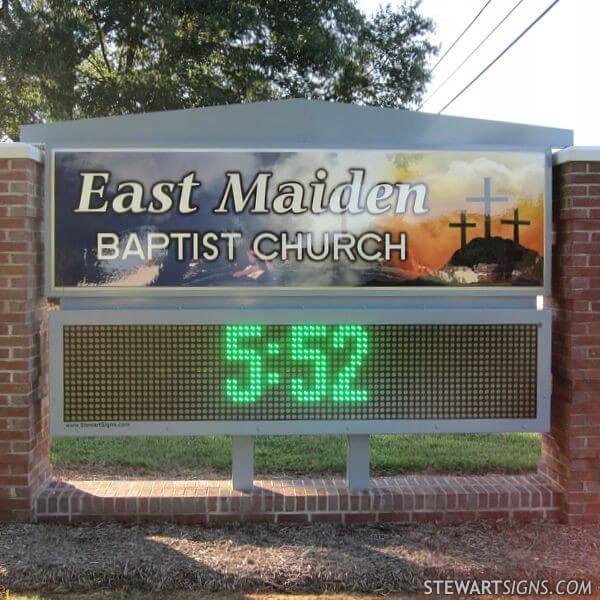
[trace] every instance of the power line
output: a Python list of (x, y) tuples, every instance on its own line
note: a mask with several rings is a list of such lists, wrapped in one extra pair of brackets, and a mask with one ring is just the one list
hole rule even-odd
[(481, 9), (463, 31), (435, 64), (431, 70), (431, 74), (454, 47), (467, 32), (476, 21), (488, 6), (492, 0), (487, 0)]
[(477, 51), (495, 32), (510, 16), (519, 6), (525, 0), (519, 0), (513, 7), (496, 25), (470, 53), (452, 72), (419, 106), (416, 110), (419, 110), (447, 83)]
[(474, 78), (440, 110), (437, 112), (440, 114), (453, 103), (468, 89), (484, 74), (505, 54), (531, 29), (561, 0), (555, 0), (524, 30), (492, 61)]

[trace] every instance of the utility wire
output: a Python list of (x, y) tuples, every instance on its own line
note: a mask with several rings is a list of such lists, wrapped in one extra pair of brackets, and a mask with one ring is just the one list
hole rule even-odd
[(519, 0), (513, 7), (496, 25), (471, 52), (429, 96), (418, 106), (417, 110), (419, 110), (448, 82), (479, 49), (511, 15), (519, 6), (525, 0)]
[(454, 47), (467, 32), (480, 16), (488, 6), (492, 0), (487, 0), (483, 6), (468, 25), (434, 65), (431, 70), (431, 74)]
[(442, 108), (438, 112), (439, 115), (452, 104), (466, 91), (484, 74), (503, 56), (531, 29), (561, 0), (554, 0), (533, 22), (528, 25), (526, 29), (521, 32), (509, 45), (474, 78), (457, 94)]

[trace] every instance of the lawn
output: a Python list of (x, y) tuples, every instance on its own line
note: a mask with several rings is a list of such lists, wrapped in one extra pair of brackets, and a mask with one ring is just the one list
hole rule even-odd
[[(419, 435), (386, 435), (372, 436), (371, 449), (372, 472), (377, 475), (422, 472), (473, 474), (492, 472), (519, 473), (535, 470), (540, 456), (540, 439), (538, 434), (528, 433), (505, 434)], [(231, 466), (231, 442), (229, 437), (133, 437), (111, 438), (63, 438), (54, 440), (50, 457), (55, 467), (74, 469), (80, 468), (125, 469), (148, 474), (163, 474), (177, 472), (228, 472)], [(267, 474), (311, 474), (342, 473), (345, 468), (346, 441), (344, 436), (267, 436), (256, 438), (255, 447), (256, 472)]]

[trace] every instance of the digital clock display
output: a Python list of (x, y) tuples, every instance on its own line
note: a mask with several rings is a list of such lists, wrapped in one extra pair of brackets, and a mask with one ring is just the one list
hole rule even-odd
[(65, 422), (112, 421), (228, 421), (494, 419), (536, 418), (538, 327), (534, 324), (497, 324), (475, 325), (451, 324), (307, 324), (205, 324), (65, 325), (63, 329), (63, 397)]
[[(255, 403), (267, 395), (269, 386), (285, 386), (287, 395), (298, 402), (320, 402), (329, 398), (333, 403), (367, 402), (371, 394), (366, 387), (357, 388), (363, 366), (368, 359), (369, 349), (369, 330), (363, 325), (341, 325), (330, 327), (323, 325), (292, 325), (281, 335), (265, 339), (265, 327), (260, 325), (232, 325), (225, 328), (225, 360), (232, 363), (243, 363), (247, 369), (246, 383), (242, 382), (243, 378), (233, 377), (225, 379), (225, 396), (235, 402)], [(287, 360), (267, 360), (269, 356), (275, 357), (287, 353)], [(313, 373), (307, 374), (307, 365)]]

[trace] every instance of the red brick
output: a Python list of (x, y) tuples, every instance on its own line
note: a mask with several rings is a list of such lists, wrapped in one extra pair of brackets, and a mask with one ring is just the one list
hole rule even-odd
[[(146, 485), (148, 492), (154, 488), (152, 482), (142, 484), (122, 482), (113, 487), (113, 496), (106, 496), (107, 482), (96, 481), (85, 484), (85, 493), (80, 491), (70, 492), (75, 513), (83, 518), (87, 515), (103, 515), (108, 521), (118, 517), (129, 517), (137, 521), (143, 520), (187, 522), (186, 518), (179, 520), (178, 516), (197, 515), (196, 502), (205, 500), (210, 496), (180, 496), (176, 482), (166, 481), (154, 489), (154, 495), (137, 500), (131, 497), (132, 488), (138, 493)], [(218, 496), (214, 496), (217, 505), (229, 511), (217, 515), (219, 519), (210, 518), (208, 522), (262, 520), (270, 522), (308, 522), (308, 512), (261, 512), (260, 503), (255, 506), (254, 500), (261, 497), (262, 490), (246, 497), (232, 491), (230, 496), (220, 488), (215, 486)], [(412, 519), (440, 519), (441, 514), (446, 514), (445, 520), (457, 521), (476, 518), (491, 518), (490, 511), (481, 511), (481, 517), (474, 511), (453, 511), (449, 512), (437, 510), (422, 510), (417, 518), (408, 511), (378, 511), (364, 510), (348, 513), (337, 509), (337, 503), (328, 501), (328, 511), (318, 511), (311, 515), (311, 520), (330, 520), (349, 523), (379, 520), (408, 521)], [(461, 478), (461, 485), (466, 487), (465, 499), (470, 498), (473, 494), (480, 497), (479, 503), (486, 504), (483, 500), (491, 496), (485, 491), (493, 485), (497, 487), (499, 492), (505, 487), (507, 496), (516, 483), (510, 484), (511, 478), (500, 478), (490, 475), (488, 485), (476, 480), (479, 485), (469, 484), (469, 478)], [(56, 500), (63, 494), (64, 486), (58, 484), (45, 489), (44, 501), (49, 505), (37, 503), (44, 512), (58, 513), (66, 507), (57, 505)], [(445, 506), (446, 497), (458, 486), (449, 478), (442, 478), (434, 485), (435, 493), (428, 505)], [(321, 481), (310, 482), (307, 488), (315, 497), (338, 497), (339, 491), (328, 486)], [(397, 488), (378, 488), (373, 489), (373, 496), (409, 496), (400, 479)], [(543, 491), (537, 489), (537, 480), (525, 477), (518, 479), (518, 485), (529, 491), (523, 493), (540, 496)], [(287, 499), (303, 493), (305, 489), (290, 486), (291, 492), (276, 492), (284, 497), (283, 505), (288, 506)], [(270, 490), (287, 489), (280, 481), (263, 482), (263, 489)], [(227, 508), (236, 506), (234, 500), (247, 502), (251, 510), (244, 512)], [(547, 507), (557, 507), (559, 499), (557, 495)], [(162, 492), (163, 488), (173, 495), (166, 498)], [(212, 488), (201, 488), (204, 493)], [(356, 494), (359, 498), (367, 494)], [(97, 500), (98, 507), (94, 501), (94, 494)], [(498, 511), (505, 515), (508, 511)], [(148, 516), (148, 509), (153, 512)]]
[(16, 159), (12, 158), (14, 159), (10, 159), (10, 169), (13, 171), (27, 170), (33, 173), (35, 173), (37, 169), (38, 163), (30, 159)]
[(476, 517), (478, 519), (492, 521), (509, 520), (510, 516), (510, 511), (489, 510), (477, 512)]
[(515, 510), (511, 516), (515, 521), (524, 522), (540, 521), (544, 519), (544, 511), (540, 510)]
[[(0, 337), (0, 369), (3, 373), (0, 379), (0, 465), (10, 467), (10, 472), (3, 468), (0, 472), (0, 497), (15, 496), (11, 502), (0, 505), (0, 519), (21, 519), (31, 517), (32, 500), (39, 486), (44, 484), (45, 478), (49, 473), (47, 404), (41, 395), (46, 388), (45, 382), (39, 387), (39, 356), (45, 351), (41, 346), (46, 338), (38, 334), (45, 326), (45, 307), (42, 297), (42, 231), (40, 217), (43, 204), (41, 196), (33, 195), (40, 192), (32, 183), (39, 172), (34, 161), (16, 159), (2, 160), (0, 162), (0, 192), (13, 192), (0, 198), (0, 296), (1, 316)], [(61, 510), (66, 511), (69, 505), (66, 496), (61, 502)], [(31, 406), (36, 406), (36, 418), (29, 418)], [(51, 499), (48, 509), (56, 508), (56, 501)]]
[(208, 515), (208, 523), (217, 525), (226, 523), (241, 522), (242, 520), (242, 515), (234, 513), (230, 513), (226, 514), (212, 514)]
[[(562, 241), (554, 247), (555, 278), (554, 295), (559, 301), (555, 306), (553, 353), (553, 370), (562, 380), (560, 385), (555, 377), (553, 395), (554, 408), (552, 433), (544, 436), (540, 470), (561, 483), (567, 491), (563, 499), (561, 518), (567, 522), (587, 522), (588, 516), (594, 517), (600, 515), (600, 507), (595, 495), (584, 492), (587, 482), (600, 482), (600, 451), (593, 441), (600, 425), (600, 409), (598, 399), (600, 372), (600, 277), (597, 271), (600, 263), (600, 163), (568, 163), (559, 168), (564, 185), (556, 189), (558, 197), (555, 203), (554, 226), (557, 238)], [(516, 518), (555, 518), (558, 508), (547, 508), (548, 498), (543, 493), (542, 504), (546, 509), (541, 517), (537, 514), (515, 512)], [(550, 502), (558, 501), (554, 494)]]
[(384, 521), (407, 522), (411, 522), (411, 513), (407, 512), (379, 512), (378, 517), (379, 521)]
[(588, 196), (588, 185), (565, 185), (560, 188), (560, 193), (561, 197), (582, 196)]
[(592, 173), (588, 174), (571, 174), (569, 177), (569, 182), (575, 184), (600, 184), (600, 174), (596, 173)]
[(472, 521), (476, 519), (477, 515), (476, 511), (449, 511), (445, 512), (442, 520), (448, 523), (459, 523)]
[(431, 511), (415, 511), (412, 515), (412, 520), (419, 522), (429, 522), (427, 521), (436, 522), (444, 522), (445, 513), (440, 511), (441, 512)]
[(365, 512), (367, 513), (345, 513), (344, 518), (346, 524), (357, 523), (374, 522), (378, 520), (378, 515), (375, 513)]
[(172, 518), (172, 522), (182, 525), (205, 525), (208, 523), (208, 519), (207, 515), (201, 514), (175, 514)]
[(588, 173), (588, 166), (590, 163), (579, 161), (575, 161), (573, 162), (563, 163), (559, 168), (560, 173), (564, 175), (574, 173)]
[(308, 513), (281, 513), (277, 515), (277, 523), (308, 523)]
[(310, 518), (311, 522), (337, 522), (342, 523), (342, 513), (311, 513)]

